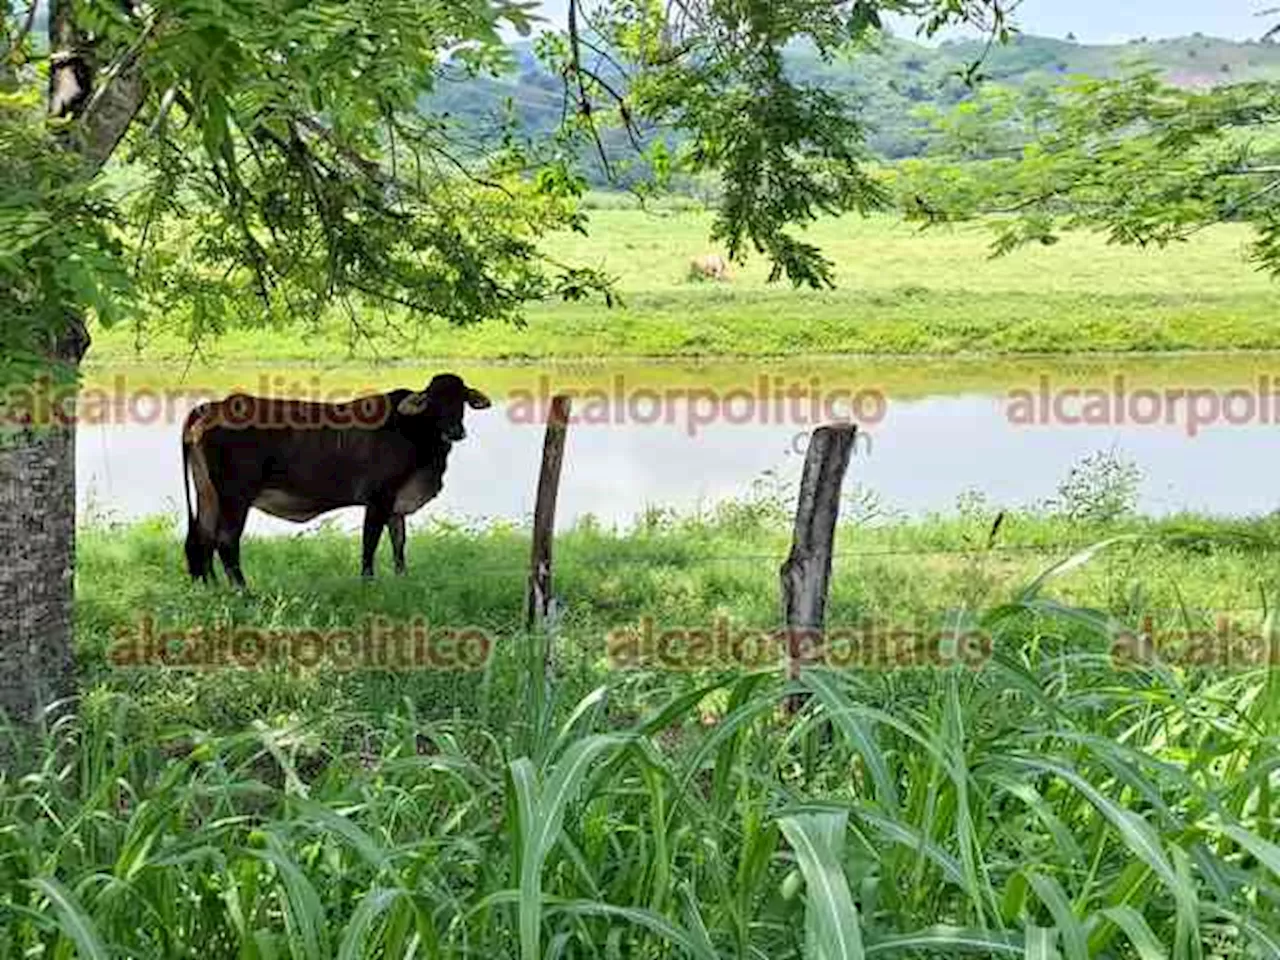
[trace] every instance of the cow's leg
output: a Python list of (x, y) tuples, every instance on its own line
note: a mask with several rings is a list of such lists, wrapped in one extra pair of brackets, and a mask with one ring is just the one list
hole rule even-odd
[(223, 500), (217, 539), (217, 550), (229, 580), (237, 587), (244, 588), (246, 584), (240, 565), (240, 542), (247, 517), (249, 503), (238, 500)]
[(194, 580), (200, 580), (206, 584), (218, 582), (213, 564), (216, 554), (215, 543), (207, 539), (197, 524), (191, 524), (185, 544), (185, 551), (190, 574)]
[[(219, 510), (218, 495), (212, 478), (209, 454), (200, 444), (193, 442), (184, 433), (183, 452), (184, 489), (188, 515), (188, 531), (184, 548), (190, 576), (207, 584), (216, 582), (214, 563), (216, 548), (215, 537)], [(195, 486), (195, 508), (193, 513), (191, 501), (190, 484)]]
[(405, 550), (406, 537), (405, 518), (404, 514), (392, 514), (388, 524), (394, 559), (395, 571), (397, 575), (404, 575), (406, 571)]
[(374, 561), (377, 548), (384, 528), (392, 516), (391, 510), (385, 504), (371, 504), (366, 507), (363, 529), (362, 544), (362, 559), (361, 576), (371, 579), (374, 575)]
[(198, 557), (197, 562), (205, 583), (216, 584), (215, 559), (217, 552), (216, 537), (210, 537), (207, 530), (214, 527), (219, 521), (216, 516), (207, 526), (200, 525), (203, 518), (199, 518), (194, 533), (196, 540), (194, 547)]
[(202, 540), (200, 544), (201, 558), (201, 563), (203, 571), (203, 579), (205, 583), (216, 584), (217, 580), (215, 569), (216, 544), (207, 540)]

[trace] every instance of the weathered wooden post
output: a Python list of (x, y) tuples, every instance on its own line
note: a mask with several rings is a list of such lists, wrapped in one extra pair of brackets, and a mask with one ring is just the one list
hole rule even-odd
[[(841, 489), (856, 439), (857, 429), (853, 423), (821, 426), (813, 432), (807, 452), (800, 488), (791, 552), (780, 570), (782, 602), (788, 640), (788, 679), (797, 679), (805, 659), (806, 639), (812, 656), (815, 645), (821, 644)], [(788, 697), (787, 710), (794, 713), (804, 704), (803, 694)]]
[(552, 612), (552, 549), (556, 503), (571, 403), (570, 398), (558, 394), (552, 401), (544, 441), (544, 446), (536, 498), (526, 616), (526, 628), (531, 631), (547, 622)]

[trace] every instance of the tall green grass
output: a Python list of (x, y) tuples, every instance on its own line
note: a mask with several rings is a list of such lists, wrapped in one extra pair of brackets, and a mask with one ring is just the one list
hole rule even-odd
[[(1280, 783), (1280, 689), (1274, 672), (1160, 665), (1120, 668), (1111, 656), (1115, 626), (1151, 613), (1162, 626), (1190, 625), (1199, 610), (1255, 610), (1272, 637), (1277, 526), (1192, 519), (1090, 526), (1043, 518), (1007, 516), (994, 546), (985, 514), (841, 528), (830, 615), (832, 625), (874, 616), (909, 625), (941, 616), (991, 635), (995, 653), (982, 669), (808, 670), (792, 684), (778, 671), (618, 672), (603, 662), (603, 632), (645, 616), (676, 626), (727, 615), (737, 623), (772, 626), (786, 530), (775, 503), (761, 499), (690, 519), (654, 513), (630, 534), (580, 527), (558, 541), (556, 594), (563, 599), (552, 675), (519, 621), (528, 536), (522, 528), (430, 529), (411, 538), (409, 578), (357, 582), (353, 539), (333, 533), (246, 543), (249, 596), (185, 585), (176, 533), (160, 524), (85, 531), (77, 576), (86, 693), (75, 712), (53, 722), (0, 779), (0, 956), (259, 957), (879, 957), (1246, 958), (1278, 955), (1280, 859), (1273, 798)], [(287, 670), (273, 676), (108, 670), (98, 656), (113, 631), (128, 627), (144, 609), (171, 624), (216, 619), (286, 626), (346, 622), (371, 612), (482, 625), (501, 639), (486, 671), (472, 675), (349, 676)], [(795, 717), (780, 708), (795, 691), (809, 696)]]

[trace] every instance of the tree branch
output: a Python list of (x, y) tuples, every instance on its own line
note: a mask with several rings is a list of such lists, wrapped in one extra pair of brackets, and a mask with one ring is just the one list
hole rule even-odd
[(641, 133), (634, 123), (625, 99), (622, 95), (616, 92), (613, 87), (592, 71), (578, 66), (578, 71), (580, 76), (584, 75), (598, 85), (617, 102), (624, 127), (633, 146), (638, 150), (642, 149), (638, 138)]
[[(1179, 234), (1178, 239), (1185, 240), (1209, 227), (1223, 222), (1250, 205), (1280, 189), (1280, 179), (1276, 179), (1253, 193), (1230, 205), (1213, 220), (1198, 225), (1194, 228)], [(1278, 168), (1276, 172), (1280, 172)]]
[(153, 34), (160, 22), (160, 14), (152, 16), (136, 39), (109, 66), (78, 119), (82, 124), (91, 124), (97, 111), (104, 102), (113, 85), (125, 71), (133, 71), (142, 48)]
[(17, 35), (0, 56), (0, 61), (7, 61), (16, 52), (20, 51), (26, 38), (30, 33), (33, 27), (38, 5), (37, 0), (30, 0), (26, 15)]
[(145, 98), (137, 54), (149, 30), (113, 65), (115, 72), (108, 75), (107, 82), (95, 92), (93, 56), (96, 46), (81, 33), (73, 19), (73, 4), (68, 0), (51, 0), (49, 14), (50, 63), (49, 112), (53, 117), (70, 119), (76, 122), (62, 133), (63, 144), (77, 151), (88, 163), (90, 173), (96, 173), (112, 155), (133, 121)]
[(598, 151), (606, 176), (612, 179), (612, 170), (607, 157), (606, 152), (591, 114), (591, 104), (586, 92), (581, 65), (580, 37), (578, 23), (578, 0), (570, 0), (568, 12), (568, 28), (570, 37), (571, 67), (579, 91), (578, 112), (585, 119)]

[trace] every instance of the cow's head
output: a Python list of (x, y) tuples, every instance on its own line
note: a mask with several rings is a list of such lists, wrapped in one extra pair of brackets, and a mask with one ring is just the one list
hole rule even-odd
[(434, 419), (444, 440), (455, 443), (465, 438), (466, 433), (463, 423), (464, 408), (484, 409), (491, 406), (491, 401), (483, 393), (467, 386), (461, 378), (453, 374), (438, 374), (423, 391), (410, 394), (402, 400), (398, 407), (398, 413), (404, 416), (422, 416)]

